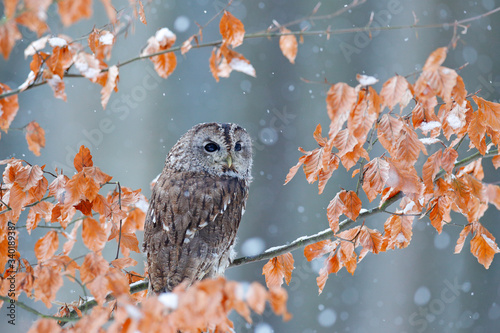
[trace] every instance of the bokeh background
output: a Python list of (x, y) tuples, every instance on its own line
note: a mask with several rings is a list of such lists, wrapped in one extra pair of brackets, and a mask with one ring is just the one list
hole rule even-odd
[[(65, 79), (68, 102), (55, 99), (48, 85), (27, 91), (19, 96), (20, 109), (12, 127), (18, 129), (34, 119), (46, 130), (46, 147), (38, 158), (28, 150), (22, 131), (11, 130), (0, 139), (0, 159), (15, 156), (40, 165), (47, 164), (47, 169), (62, 168), (68, 174), (73, 173), (72, 158), (82, 143), (90, 148), (96, 165), (126, 186), (142, 189), (146, 197), (150, 195), (149, 183), (160, 172), (169, 149), (186, 130), (200, 122), (235, 122), (245, 127), (254, 139), (254, 169), (248, 208), (239, 231), (238, 251), (240, 255), (256, 254), (266, 249), (327, 228), (326, 207), (338, 190), (355, 188), (355, 181), (341, 167), (333, 176), (322, 195), (318, 196), (316, 186), (307, 184), (301, 171), (289, 185), (282, 186), (288, 170), (301, 156), (296, 147), (315, 148), (312, 132), (318, 123), (328, 127), (325, 99), (329, 86), (320, 82), (346, 82), (354, 87), (356, 73), (372, 75), (380, 80), (375, 89), (396, 73), (407, 75), (419, 70), (432, 50), (449, 44), (453, 33), (453, 26), (421, 29), (401, 28), (369, 34), (363, 32), (326, 36), (307, 36), (300, 45), (295, 65), (290, 64), (280, 51), (277, 38), (249, 38), (237, 50), (250, 60), (257, 73), (256, 79), (237, 72), (217, 84), (209, 71), (208, 61), (212, 48), (193, 49), (184, 56), (177, 54), (178, 66), (166, 81), (157, 76), (150, 61), (140, 61), (121, 68), (118, 94), (114, 92), (105, 111), (100, 104), (100, 87), (84, 79)], [(500, 326), (500, 259), (496, 258), (488, 271), (470, 254), (468, 241), (461, 255), (452, 254), (461, 227), (448, 225), (439, 236), (426, 218), (415, 220), (411, 245), (406, 249), (368, 256), (361, 262), (353, 276), (343, 269), (336, 275), (331, 275), (322, 294), (318, 296), (316, 279), (322, 260), (306, 262), (301, 250), (294, 252), (295, 268), (290, 285), (288, 307), (294, 318), (286, 323), (268, 311), (262, 316), (255, 316), (252, 326), (234, 315), (236, 332), (495, 332)], [(331, 30), (365, 26), (373, 12), (372, 26), (394, 27), (413, 25), (415, 16), (420, 24), (447, 23), (485, 13), (499, 6), (500, 2), (492, 0), (456, 1), (369, 0), (364, 4), (333, 19), (311, 22), (305, 19), (292, 29)], [(500, 92), (500, 13), (471, 22), (444, 64), (453, 69), (468, 63), (460, 72), (470, 93), (479, 90), (480, 96), (497, 102)], [(204, 24), (227, 4), (219, 0), (155, 1), (146, 5), (147, 27), (135, 20), (133, 33), (120, 37), (114, 48), (109, 65), (122, 62), (139, 54), (147, 39), (163, 26), (177, 33), (177, 45), (199, 30), (195, 23)], [(315, 1), (292, 0), (250, 1), (235, 0), (228, 10), (243, 22), (248, 33), (263, 31), (275, 20), (281, 24), (306, 17), (316, 5)], [(24, 48), (37, 37), (25, 29), (25, 39), (18, 43), (8, 61), (0, 60), (0, 81), (14, 88), (22, 83), (30, 70), (23, 56)], [(100, 1), (95, 1), (93, 18), (64, 29), (53, 7), (48, 16), (52, 34), (64, 33), (75, 38), (87, 35), (93, 26), (102, 27), (108, 21)], [(264, 281), (262, 274), (263, 261), (227, 270), (227, 276), (238, 281)], [(3, 308), (0, 313), (2, 331), (26, 332), (37, 317), (17, 307), (17, 326), (9, 326)], [(35, 263), (33, 245), (45, 230), (35, 230), (31, 236), (22, 235), (19, 240), (22, 255)], [(499, 212), (492, 206), (481, 221), (494, 236), (500, 235)], [(60, 301), (76, 300), (82, 290), (69, 283), (58, 295)], [(218, 18), (203, 30), (204, 42), (219, 40)], [(324, 1), (317, 14), (330, 14), (346, 5), (347, 1)], [(489, 160), (484, 160), (485, 182), (498, 182), (500, 177)], [(382, 230), (387, 214), (368, 218), (367, 226)], [(133, 254), (139, 263), (135, 269), (142, 272), (144, 256)], [(128, 6), (126, 1), (112, 1), (117, 9)], [(453, 222), (464, 225), (466, 219), (455, 214)], [(40, 301), (33, 305), (45, 313), (56, 310), (47, 310)], [(72, 256), (84, 254), (85, 248), (74, 248)], [(363, 194), (364, 208), (374, 206), (369, 204)], [(110, 246), (107, 256), (112, 257), (115, 249)], [(378, 145), (372, 154), (383, 154)], [(32, 302), (22, 295), (21, 300)]]

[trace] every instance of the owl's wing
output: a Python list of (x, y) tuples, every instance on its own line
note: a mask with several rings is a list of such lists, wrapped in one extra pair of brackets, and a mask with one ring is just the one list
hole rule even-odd
[[(242, 215), (247, 195), (247, 187), (245, 181), (234, 178), (223, 179), (190, 172), (171, 172), (164, 170), (153, 190), (145, 225), (144, 248), (148, 257), (148, 266), (151, 284), (154, 291), (170, 290), (184, 279), (194, 280), (202, 278), (213, 265), (214, 255), (225, 242), (232, 243)], [(230, 233), (232, 239), (224, 239), (224, 233)], [(200, 233), (203, 229), (208, 230)]]

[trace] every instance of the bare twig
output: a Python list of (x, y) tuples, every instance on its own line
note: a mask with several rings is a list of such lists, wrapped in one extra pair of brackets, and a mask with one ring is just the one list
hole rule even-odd
[[(457, 24), (459, 25), (486, 17), (496, 13), (500, 11), (500, 6), (490, 11), (470, 18), (449, 23), (445, 23), (421, 25), (387, 26), (370, 26), (332, 30), (331, 29), (316, 31), (293, 31), (287, 32), (273, 31), (269, 31), (250, 34), (245, 35), (244, 39), (255, 38), (261, 38), (280, 37), (286, 35), (325, 35), (342, 34), (364, 32), (384, 31), (391, 30), (440, 28), (450, 26)], [(172, 48), (155, 53), (143, 56), (139, 56), (132, 58), (120, 63), (116, 64), (117, 67), (121, 67), (137, 61), (147, 59), (159, 55), (172, 52), (177, 52), (181, 50), (181, 46), (173, 47)], [(222, 45), (222, 40), (207, 43), (194, 45), (191, 47), (195, 49)], [(0, 94), (0, 99), (21, 93), (21, 89), (17, 88)], [(48, 82), (44, 80), (33, 84), (27, 87), (24, 91), (46, 84)], [(336, 13), (324, 16), (315, 16), (314, 20), (328, 19), (334, 15), (338, 15)], [(83, 75), (77, 74), (65, 74), (64, 77), (83, 78)], [(281, 26), (287, 26), (297, 23), (293, 21)], [(358, 5), (366, 1), (353, 1)], [(105, 68), (103, 72), (108, 71)], [(342, 12), (346, 10), (343, 8)]]
[(6, 302), (14, 302), (15, 305), (21, 308), (42, 318), (54, 319), (61, 322), (71, 322), (79, 320), (81, 318), (75, 317), (62, 317), (47, 315), (42, 313), (20, 301), (17, 301), (8, 297), (0, 295), (0, 300), (2, 300)]

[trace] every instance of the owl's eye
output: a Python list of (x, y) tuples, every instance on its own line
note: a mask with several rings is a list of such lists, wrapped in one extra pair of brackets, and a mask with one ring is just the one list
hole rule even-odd
[(235, 145), (235, 151), (240, 151), (241, 149), (242, 148), (240, 143), (238, 141)]
[(204, 146), (204, 149), (208, 152), (212, 152), (220, 150), (220, 146), (212, 141)]

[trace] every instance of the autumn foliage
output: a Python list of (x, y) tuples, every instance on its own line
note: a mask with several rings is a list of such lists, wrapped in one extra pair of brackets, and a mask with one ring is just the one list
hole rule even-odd
[[(490, 203), (500, 210), (500, 186), (484, 183), (483, 159), (490, 156), (496, 169), (500, 166), (500, 104), (491, 102), (467, 91), (464, 82), (456, 70), (443, 66), (449, 49), (442, 47), (431, 53), (422, 69), (411, 82), (403, 75), (391, 76), (378, 92), (371, 86), (378, 81), (370, 76), (358, 75), (356, 88), (341, 82), (327, 85), (326, 111), (330, 123), (324, 128), (319, 123), (312, 134), (318, 146), (311, 150), (299, 148), (302, 155), (286, 176), (285, 184), (291, 181), (302, 167), (307, 183), (317, 183), (319, 195), (323, 193), (335, 171), (342, 167), (359, 180), (355, 189), (341, 189), (331, 200), (326, 210), (325, 227), (329, 226), (329, 238), (306, 244), (304, 254), (308, 261), (325, 258), (316, 281), (321, 294), (331, 273), (337, 273), (343, 266), (352, 275), (365, 255), (409, 247), (415, 218), (429, 220), (438, 233), (451, 221), (451, 211), (463, 215), (465, 220), (454, 251), (459, 253), (470, 235), (470, 251), (487, 270), (491, 265), (494, 255), (500, 251), (493, 236), (480, 221)], [(227, 317), (233, 310), (248, 322), (252, 322), (251, 313), (263, 314), (266, 304), (286, 321), (291, 317), (286, 308), (287, 292), (282, 286), (293, 278), (294, 258), (288, 250), (271, 259), (262, 267), (268, 289), (255, 282), (248, 285), (220, 278), (200, 281), (188, 287), (182, 283), (170, 293), (147, 298), (144, 289), (133, 290), (147, 276), (131, 269), (139, 263), (130, 257), (130, 252), (140, 252), (137, 234), (143, 230), (147, 200), (141, 192), (123, 186), (95, 165), (90, 150), (82, 145), (74, 160), (75, 173), (67, 174), (15, 158), (0, 161), (4, 168), (0, 191), (0, 296), (9, 301), (23, 293), (51, 308), (66, 280), (76, 282), (93, 297), (60, 306), (57, 319), (43, 318), (34, 323), (31, 332), (95, 331), (112, 319), (109, 332), (157, 331), (166, 332), (230, 331), (234, 325)], [(65, 78), (69, 76), (84, 78), (101, 87), (100, 98), (103, 110), (118, 87), (121, 67), (134, 61), (149, 59), (160, 77), (167, 79), (177, 67), (177, 51), (183, 55), (202, 46), (203, 28), (178, 45), (176, 35), (165, 26), (148, 39), (139, 56), (121, 64), (108, 64), (114, 44), (125, 27), (110, 1), (101, 0), (111, 24), (104, 29), (93, 28), (85, 38), (49, 35), (45, 15), (51, 2), (6, 0), (4, 4), (5, 17), (0, 24), (0, 50), (4, 58), (8, 58), (16, 42), (22, 38), (19, 25), (36, 32), (38, 37), (23, 52), (29, 62), (29, 74), (16, 90), (0, 82), (0, 130), (7, 133), (19, 109), (18, 93), (48, 83), (56, 98), (66, 101)], [(252, 76), (258, 75), (250, 60), (236, 50), (247, 37), (244, 24), (227, 10), (221, 10), (219, 23), (220, 41), (211, 44), (212, 52), (206, 64), (216, 82), (236, 71)], [(92, 15), (92, 2), (88, 0), (61, 0), (56, 3), (62, 25), (67, 26)], [(277, 33), (283, 58), (294, 64), (302, 35), (274, 22), (269, 29)], [(44, 129), (34, 120), (22, 128), (29, 148), (38, 157), (46, 144)], [(19, 233), (38, 231), (42, 225), (49, 230), (32, 245), (37, 262), (29, 262), (18, 250)], [(363, 217), (369, 206), (388, 215), (381, 232), (371, 226), (370, 220)], [(143, 2), (130, 1), (135, 17), (147, 25)], [(71, 258), (72, 249), (80, 241), (88, 251), (82, 258)], [(399, 202), (399, 208), (390, 214), (382, 209), (388, 201)], [(14, 298), (9, 293), (9, 277), (16, 276)], [(466, 145), (474, 152), (460, 157), (459, 148)], [(372, 150), (376, 144), (385, 152), (374, 157)], [(113, 259), (106, 254), (110, 248), (118, 251)], [(68, 321), (75, 321), (74, 325), (62, 325)]]
[[(382, 232), (364, 225), (345, 230), (340, 229), (339, 220), (342, 215), (355, 222), (362, 208), (360, 191), (341, 190), (331, 201), (327, 208), (327, 218), (335, 240), (325, 240), (305, 247), (304, 253), (308, 261), (328, 254), (317, 280), (319, 291), (323, 290), (328, 274), (337, 272), (344, 266), (351, 274), (355, 271), (357, 264), (369, 252), (376, 253), (409, 246), (412, 236), (412, 225), (415, 219), (429, 218), (439, 234), (451, 220), (450, 211), (462, 214), (467, 220), (457, 242), (455, 253), (460, 252), (468, 235), (472, 235), (471, 252), (485, 268), (489, 268), (495, 254), (500, 251), (493, 235), (479, 221), (491, 203), (500, 209), (500, 186), (483, 182), (482, 157), (493, 157), (494, 167), (499, 168), (498, 147), (500, 143), (500, 104), (487, 101), (466, 91), (463, 80), (454, 69), (443, 66), (448, 50), (444, 47), (436, 50), (430, 55), (415, 83), (411, 84), (404, 76), (396, 75), (385, 82), (379, 93), (370, 86), (378, 80), (364, 76), (358, 76), (359, 86), (353, 87), (341, 82), (331, 85), (326, 98), (327, 112), (330, 119), (328, 137), (322, 137), (320, 124), (312, 134), (319, 146), (311, 151), (298, 148), (304, 154), (288, 173), (285, 184), (293, 178), (301, 166), (309, 183), (317, 182), (320, 195), (332, 174), (341, 164), (348, 171), (358, 165), (351, 174), (358, 179), (369, 203), (379, 198), (379, 207), (388, 199), (397, 195), (401, 197), (399, 208), (387, 218)], [(478, 152), (473, 157), (459, 161), (458, 147), (466, 143)], [(289, 271), (274, 263), (276, 270), (265, 270), (267, 281), (273, 281)], [(386, 150), (381, 156), (369, 156), (374, 144), (379, 144)], [(420, 169), (414, 166), (419, 159), (425, 161)], [(360, 246), (359, 254), (354, 251)]]

